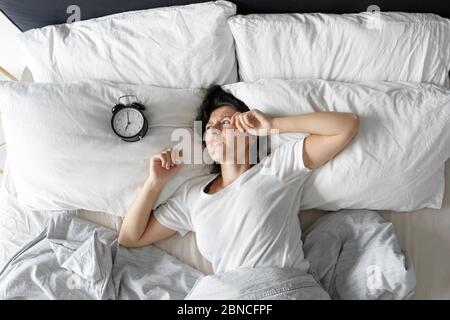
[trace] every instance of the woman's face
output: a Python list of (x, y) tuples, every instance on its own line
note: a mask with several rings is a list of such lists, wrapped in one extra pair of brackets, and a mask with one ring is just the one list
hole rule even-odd
[(234, 113), (236, 113), (236, 109), (232, 106), (223, 106), (218, 108), (211, 113), (210, 118), (205, 128), (205, 142), (209, 154), (214, 161), (220, 163), (245, 163), (245, 155), (249, 145), (249, 134), (238, 131), (235, 125), (231, 125), (231, 118)]

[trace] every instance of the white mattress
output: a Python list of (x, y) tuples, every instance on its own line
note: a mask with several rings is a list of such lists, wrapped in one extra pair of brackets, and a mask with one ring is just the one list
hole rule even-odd
[[(417, 277), (416, 299), (450, 299), (450, 177), (450, 159), (446, 164), (446, 188), (445, 197), (442, 209), (424, 209), (408, 213), (400, 212), (383, 211), (382, 213), (385, 218), (393, 223), (401, 246), (409, 252), (413, 261)], [(15, 196), (15, 190), (6, 167), (0, 194), (0, 268), (18, 250), (25, 244), (39, 234), (45, 225), (47, 218), (47, 213), (27, 210), (20, 205)], [(195, 234), (189, 233), (183, 238), (177, 235), (156, 244), (157, 246), (190, 265), (205, 273), (212, 273), (212, 267), (201, 255), (196, 246)], [(77, 214), (82, 217), (117, 230), (120, 228), (121, 219), (110, 215), (79, 210)], [(318, 210), (309, 210), (301, 213), (301, 224), (303, 230), (324, 213)]]

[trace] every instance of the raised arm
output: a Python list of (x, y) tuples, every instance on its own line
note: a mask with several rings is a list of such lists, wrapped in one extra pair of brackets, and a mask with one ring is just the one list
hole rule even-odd
[(357, 115), (353, 113), (339, 112), (314, 112), (287, 117), (273, 118), (272, 123), (272, 129), (280, 129), (280, 133), (293, 132), (301, 132), (310, 134), (305, 140), (304, 144), (303, 159), (305, 166), (311, 169), (317, 168), (324, 164), (335, 156), (346, 147), (357, 133), (359, 126), (359, 119)]
[(307, 133), (311, 134), (305, 140), (303, 154), (303, 159), (305, 166), (311, 169), (318, 168), (339, 153), (352, 139), (357, 133), (359, 126), (359, 119), (357, 115), (353, 113), (341, 112), (316, 112), (284, 117), (275, 117), (271, 118), (257, 109), (254, 109), (248, 112), (234, 114), (232, 118), (232, 123), (234, 123), (239, 130), (248, 132), (254, 134), (261, 134), (258, 132), (266, 132), (271, 129), (278, 129), (280, 133), (296, 132)]
[(119, 234), (118, 241), (120, 245), (127, 247), (142, 247), (171, 236), (177, 232), (160, 224), (151, 214), (156, 201), (162, 189), (167, 182), (181, 166), (173, 161), (173, 154), (170, 148), (150, 158), (149, 176), (145, 182), (141, 191), (125, 215)]

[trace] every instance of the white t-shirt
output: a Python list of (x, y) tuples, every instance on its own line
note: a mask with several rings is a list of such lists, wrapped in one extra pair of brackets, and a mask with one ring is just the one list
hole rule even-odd
[(239, 176), (233, 183), (213, 194), (208, 194), (203, 190), (218, 174), (212, 174), (196, 178), (184, 183), (168, 201), (157, 208), (153, 213), (158, 222), (170, 229), (178, 231), (183, 237), (188, 231), (195, 231), (199, 250), (204, 257), (211, 262), (215, 273), (225, 272), (241, 267), (281, 267), (296, 268), (308, 271), (309, 265), (303, 254), (300, 225), (298, 216), (302, 191), (304, 183), (312, 171), (304, 166), (303, 157), (304, 138), (283, 144), (266, 157)]

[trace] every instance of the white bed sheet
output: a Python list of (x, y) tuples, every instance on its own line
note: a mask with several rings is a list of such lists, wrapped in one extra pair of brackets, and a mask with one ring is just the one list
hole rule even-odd
[[(401, 247), (409, 252), (415, 267), (417, 279), (417, 285), (415, 299), (450, 299), (450, 159), (446, 164), (446, 189), (442, 209), (424, 209), (407, 213), (403, 212), (381, 211), (382, 215), (394, 225)], [(8, 259), (24, 245), (40, 233), (47, 220), (47, 213), (27, 210), (20, 205), (11, 190), (12, 186), (6, 169), (0, 193), (0, 269)], [(177, 234), (169, 239), (158, 242), (157, 246), (181, 260), (205, 273), (212, 273), (211, 265), (200, 254), (196, 245), (195, 234), (190, 232), (184, 238)], [(120, 228), (121, 219), (110, 215), (79, 210), (77, 214), (84, 218), (117, 230)], [(301, 213), (301, 223), (303, 231), (325, 212), (318, 210), (308, 210)]]

